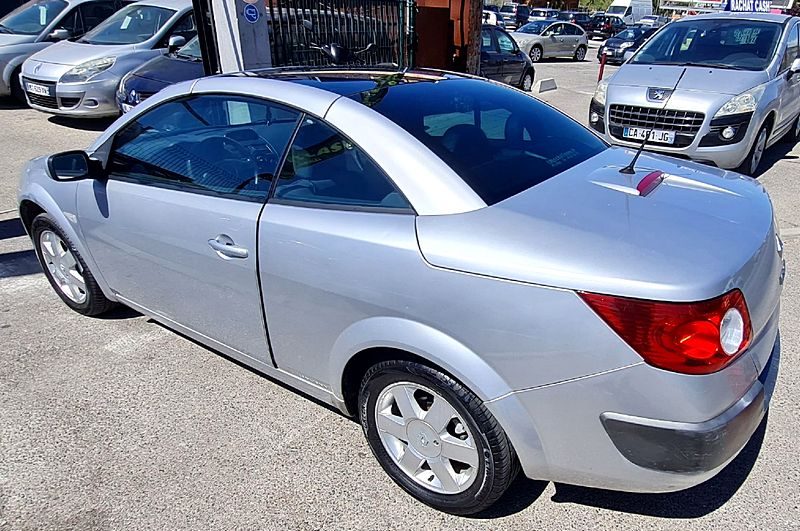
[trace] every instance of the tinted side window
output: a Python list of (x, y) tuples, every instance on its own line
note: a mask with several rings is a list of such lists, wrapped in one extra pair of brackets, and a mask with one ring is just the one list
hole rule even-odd
[(68, 30), (73, 37), (82, 35), (85, 31), (84, 31), (79, 9), (76, 8), (72, 10), (61, 19), (57, 25), (57, 28)]
[(514, 43), (512, 39), (506, 34), (502, 32), (497, 32), (497, 38), (500, 50), (505, 53), (514, 53), (516, 48)]
[(80, 5), (80, 10), (82, 15), (84, 26), (83, 31), (85, 32), (90, 30), (109, 17), (116, 11), (114, 3), (109, 1), (110, 2), (92, 2)]
[(280, 159), (297, 124), (298, 112), (255, 99), (221, 96), (200, 96), (166, 103), (147, 112), (124, 128), (115, 138), (110, 167), (112, 177), (191, 192), (230, 197), (254, 201), (265, 201)]
[(571, 25), (566, 25), (566, 34), (571, 35), (582, 35), (583, 33), (582, 29), (577, 26), (573, 25), (569, 24)]
[(493, 40), (491, 31), (485, 29), (481, 31), (481, 52), (491, 52), (496, 51)]
[(790, 32), (786, 47), (785, 55), (784, 55), (780, 70), (783, 71), (789, 68), (800, 52), (800, 42), (798, 38), (799, 37), (798, 24), (795, 24)]
[(187, 42), (196, 36), (197, 31), (193, 14), (190, 12), (179, 19), (173, 26), (158, 45), (159, 48), (167, 47), (170, 36), (182, 36)]
[(408, 203), (378, 167), (357, 147), (339, 133), (328, 126), (314, 119), (306, 118), (299, 128), (281, 172), (274, 196), (277, 199), (315, 204), (361, 207), (409, 209)]

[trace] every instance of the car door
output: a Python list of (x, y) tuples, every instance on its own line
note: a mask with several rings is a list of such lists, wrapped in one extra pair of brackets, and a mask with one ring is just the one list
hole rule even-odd
[(502, 57), (498, 47), (497, 41), (495, 37), (495, 32), (493, 28), (483, 27), (481, 31), (481, 75), (486, 78), (501, 81), (502, 79)]
[(564, 38), (565, 45), (564, 54), (570, 56), (574, 55), (580, 41), (580, 37), (584, 32), (577, 26), (573, 24), (564, 24), (565, 31)]
[(544, 41), (544, 57), (559, 57), (568, 54), (567, 47), (568, 45), (565, 41), (565, 25), (562, 23), (556, 23), (547, 28), (543, 33)]
[(80, 182), (77, 197), (78, 218), (87, 246), (109, 286), (124, 302), (177, 324), (233, 350), (265, 363), (270, 360), (257, 273), (257, 223), (280, 159), (299, 120), (298, 112), (257, 99), (220, 95), (200, 95), (166, 102), (142, 114), (116, 133), (108, 158), (106, 180)]
[(780, 68), (775, 82), (779, 84), (780, 103), (778, 121), (776, 130), (779, 131), (789, 127), (800, 112), (800, 74), (790, 74), (790, 67), (794, 60), (800, 56), (800, 27), (796, 22), (789, 31), (789, 36), (784, 50)]
[[(266, 319), (269, 324), (270, 340), (277, 365), (283, 370), (324, 386), (330, 379), (328, 359), (343, 333), (352, 332), (351, 326), (375, 315), (375, 309), (394, 305), (406, 298), (401, 287), (404, 277), (402, 271), (409, 249), (417, 249), (414, 212), (404, 197), (364, 151), (343, 135), (319, 119), (306, 116), (296, 134), (259, 224), (259, 267)], [(387, 301), (386, 285), (398, 285), (394, 301)], [(382, 269), (381, 264), (398, 264), (393, 270)], [(441, 123), (425, 124), (434, 133)]]
[(527, 65), (525, 56), (520, 50), (512, 38), (505, 31), (499, 30), (495, 32), (502, 63), (501, 70), (503, 82), (512, 85), (517, 85), (520, 81)]

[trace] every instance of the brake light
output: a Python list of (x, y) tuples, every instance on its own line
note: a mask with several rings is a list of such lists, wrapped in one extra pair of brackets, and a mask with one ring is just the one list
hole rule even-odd
[(627, 298), (583, 292), (578, 293), (586, 303), (649, 364), (666, 370), (688, 374), (708, 374), (718, 371), (732, 362), (748, 347), (751, 337), (751, 321), (744, 297), (740, 290), (736, 289), (720, 297), (705, 301), (690, 303), (674, 303)]

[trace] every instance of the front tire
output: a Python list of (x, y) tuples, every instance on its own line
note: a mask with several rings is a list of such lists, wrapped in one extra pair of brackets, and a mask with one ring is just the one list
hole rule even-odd
[(504, 431), (476, 395), (449, 376), (422, 364), (406, 361), (386, 361), (373, 366), (365, 375), (361, 384), (359, 398), (359, 414), (363, 430), (374, 455), (388, 475), (401, 487), (417, 499), (441, 511), (462, 515), (473, 514), (489, 507), (502, 496), (514, 479), (519, 469), (515, 453)]
[(749, 176), (756, 177), (767, 143), (769, 130), (768, 125), (762, 125), (757, 134), (750, 151), (738, 169), (739, 172)]
[(38, 259), (50, 284), (65, 304), (82, 315), (94, 316), (104, 313), (113, 307), (114, 303), (106, 298), (80, 254), (74, 245), (48, 214), (42, 213), (35, 217), (32, 223), (30, 232)]
[(543, 57), (543, 49), (538, 45), (534, 45), (529, 52), (529, 56), (532, 62), (536, 63), (540, 62)]
[(520, 82), (519, 88), (525, 92), (529, 92), (532, 90), (533, 86), (534, 79), (534, 75), (532, 70), (527, 70), (524, 74)]
[(574, 62), (575, 61), (584, 61), (585, 57), (586, 57), (587, 49), (582, 45), (577, 48), (573, 57)]

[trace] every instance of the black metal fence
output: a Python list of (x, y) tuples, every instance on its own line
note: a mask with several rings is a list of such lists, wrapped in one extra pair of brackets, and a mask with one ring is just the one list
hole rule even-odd
[[(403, 67), (414, 65), (413, 42), (415, 4), (412, 0), (311, 0), (267, 0), (266, 6), (273, 66), (328, 66), (331, 60), (318, 50), (313, 48), (311, 44), (328, 44), (335, 43), (352, 51), (365, 50), (370, 44), (374, 45), (368, 51), (353, 57), (352, 63), (371, 65), (390, 63)], [(313, 29), (306, 27), (304, 20), (310, 22)]]

